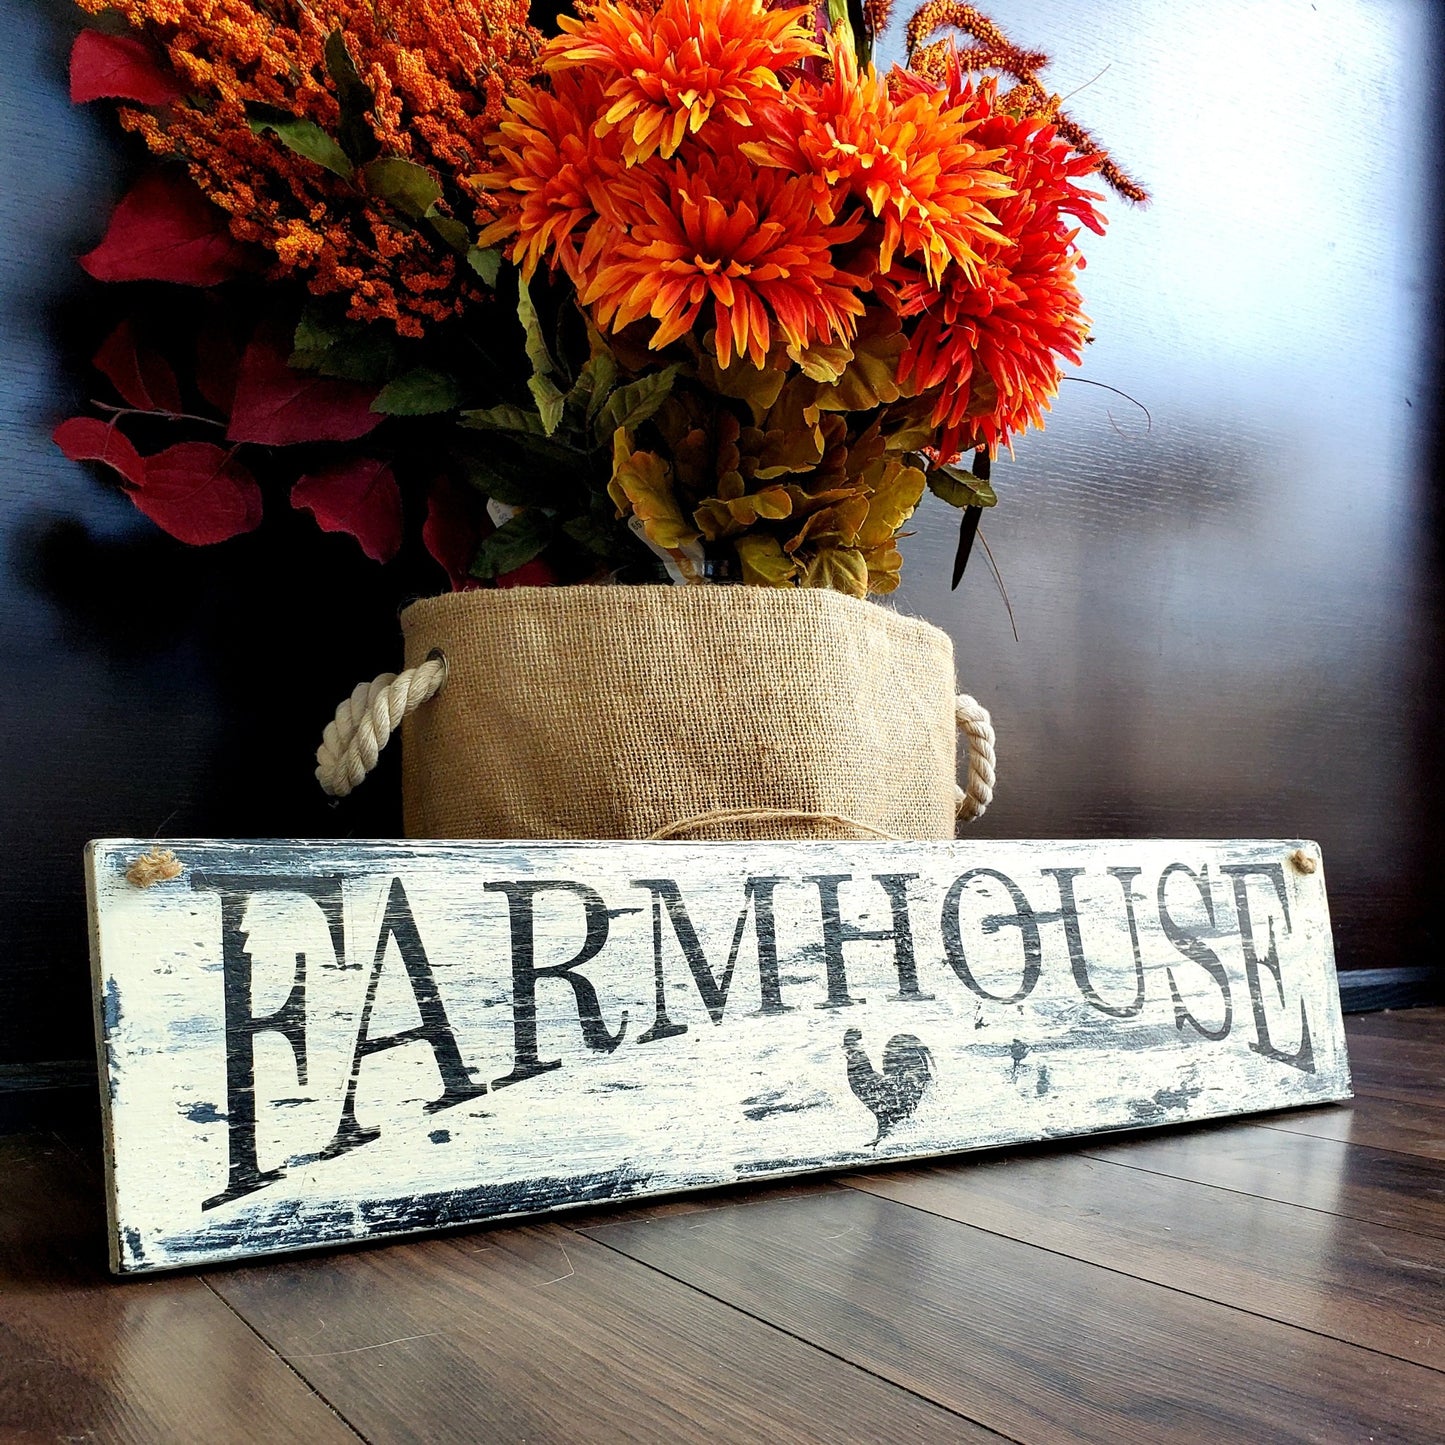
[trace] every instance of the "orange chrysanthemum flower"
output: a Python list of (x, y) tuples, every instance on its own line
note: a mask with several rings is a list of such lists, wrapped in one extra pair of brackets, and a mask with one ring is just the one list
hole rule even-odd
[(871, 67), (860, 74), (851, 46), (835, 34), (828, 43), (833, 75), (820, 86), (798, 85), (768, 111), (772, 138), (743, 147), (750, 156), (765, 164), (812, 175), (819, 205), (832, 215), (853, 195), (865, 201), (872, 215), (882, 221), (878, 268), (886, 274), (896, 254), (919, 258), (928, 277), (936, 283), (951, 265), (973, 274), (983, 244), (1004, 240), (994, 226), (993, 204), (1010, 193), (1009, 181), (995, 167), (1003, 152), (985, 147), (972, 133), (976, 123), (944, 92), (920, 88), (897, 97)]
[(691, 164), (654, 162), (627, 172), (608, 197), (604, 215), (605, 243), (596, 247), (600, 263), (581, 297), (600, 325), (617, 330), (649, 316), (659, 323), (649, 345), (658, 350), (688, 333), (710, 307), (719, 364), (726, 367), (736, 352), (762, 368), (776, 335), (798, 350), (822, 341), (849, 339), (865, 306), (855, 291), (859, 279), (835, 267), (829, 247), (857, 239), (863, 225), (826, 224), (817, 214), (808, 185), (772, 169), (758, 171), (734, 156), (716, 159), (704, 152)]
[(1095, 158), (1078, 156), (1042, 119), (998, 111), (995, 84), (987, 81), (977, 91), (963, 90), (959, 100), (977, 121), (979, 141), (1002, 148), (1015, 192), (998, 206), (998, 224), (1008, 241), (987, 248), (976, 284), (954, 271), (938, 289), (921, 278), (903, 282), (897, 293), (901, 314), (917, 320), (900, 366), (900, 380), (919, 392), (941, 388), (933, 419), (941, 429), (937, 451), (946, 458), (980, 445), (992, 451), (1029, 426), (1039, 426), (1060, 382), (1062, 361), (1079, 364), (1088, 327), (1075, 277), (1083, 264), (1068, 217), (1102, 233), (1102, 221), (1092, 202), (1099, 197), (1077, 184), (1077, 178), (1098, 166)]
[(850, 47), (835, 37), (829, 37), (830, 74), (822, 83), (799, 84), (767, 107), (764, 139), (743, 143), (743, 152), (759, 162), (810, 178), (820, 209), (830, 218), (854, 195), (863, 195), (884, 155), (881, 138), (891, 115), (891, 99), (871, 68), (860, 76)]
[(618, 129), (624, 158), (630, 166), (659, 153), (665, 159), (674, 155), (687, 135), (697, 133), (717, 112), (739, 127), (750, 127), (755, 110), (781, 92), (780, 72), (822, 53), (811, 37), (812, 5), (791, 9), (769, 9), (763, 0), (664, 0), (652, 14), (630, 5), (602, 0), (585, 20), (563, 15), (558, 21), (565, 33), (546, 45), (543, 68), (553, 74), (584, 66), (602, 81), (609, 104), (596, 123), (599, 135)]
[(600, 85), (592, 75), (563, 73), (553, 78), (551, 92), (535, 88), (510, 99), (511, 112), (494, 141), (500, 169), (478, 179), (492, 190), (503, 215), (479, 237), (481, 245), (493, 245), (515, 235), (511, 255), (529, 281), (542, 258), (549, 252), (575, 282), (580, 282), (578, 234), (596, 219), (595, 188), (609, 183), (621, 170), (615, 147), (594, 134), (592, 123), (603, 103)]

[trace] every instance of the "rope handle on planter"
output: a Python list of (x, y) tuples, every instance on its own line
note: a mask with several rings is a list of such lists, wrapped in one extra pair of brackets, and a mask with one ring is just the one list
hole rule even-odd
[(338, 798), (348, 795), (375, 767), (382, 749), (406, 716), (438, 693), (446, 681), (448, 670), (445, 655), (436, 649), (417, 667), (398, 674), (386, 673), (356, 687), (352, 694), (338, 706), (333, 721), (327, 724), (317, 756), (316, 777), (326, 794)]
[(992, 800), (996, 777), (996, 737), (989, 712), (970, 695), (959, 693), (955, 699), (956, 725), (967, 741), (967, 772), (966, 787), (955, 787), (957, 816), (964, 822), (971, 822), (982, 816)]

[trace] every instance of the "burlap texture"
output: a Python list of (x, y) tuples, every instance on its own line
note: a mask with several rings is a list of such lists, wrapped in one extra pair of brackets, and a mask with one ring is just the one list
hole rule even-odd
[[(405, 827), (413, 838), (642, 838), (685, 819), (720, 809), (779, 809), (842, 815), (904, 839), (940, 839), (954, 836), (956, 747), (953, 650), (949, 637), (931, 625), (834, 592), (722, 586), (524, 587), (456, 593), (416, 602), (402, 614), (408, 668), (438, 648), (447, 658), (448, 677), (439, 694), (406, 720), (403, 731)], [(754, 820), (689, 829), (691, 838), (856, 837), (856, 830), (820, 822)]]

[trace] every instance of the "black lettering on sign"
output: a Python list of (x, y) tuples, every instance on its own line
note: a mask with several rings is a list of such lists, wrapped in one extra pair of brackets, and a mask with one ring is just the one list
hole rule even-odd
[(1281, 1050), (1271, 1041), (1262, 994), (1260, 974), (1261, 965), (1272, 973), (1281, 1006), (1287, 1005), (1272, 916), (1268, 920), (1268, 947), (1264, 957), (1260, 958), (1257, 950), (1247, 891), (1247, 879), (1252, 875), (1267, 877), (1272, 881), (1281, 906), (1286, 933), (1292, 932), (1286, 883), (1282, 863), (1222, 865), (1221, 872), (1231, 877), (1245, 966), (1250, 992), (1257, 1039), (1248, 1047), (1263, 1056), (1309, 1073), (1316, 1071), (1304, 999), (1300, 999), (1300, 1046), (1292, 1053)]
[(1216, 926), (1215, 909), (1206, 866), (1201, 877), (1183, 862), (1175, 862), (1164, 869), (1158, 883), (1156, 899), (1161, 926), (1170, 943), (1186, 958), (1202, 967), (1211, 977), (1220, 991), (1223, 1003), (1223, 1019), (1219, 1028), (1210, 1028), (1190, 1013), (1184, 1003), (1172, 968), (1165, 967), (1174, 1006), (1176, 1029), (1182, 1032), (1187, 1024), (1199, 1036), (1211, 1041), (1220, 1041), (1228, 1035), (1232, 1022), (1232, 999), (1227, 971), (1215, 952), (1199, 937), (1178, 925), (1170, 913), (1166, 900), (1166, 894), (1170, 878), (1181, 873), (1194, 883), (1212, 931)]
[(1135, 896), (1132, 884), (1142, 871), (1138, 868), (1108, 868), (1108, 873), (1119, 881), (1123, 891), (1135, 967), (1135, 996), (1131, 1003), (1122, 1007), (1109, 1004), (1098, 993), (1093, 985), (1083, 946), (1074, 879), (1086, 872), (1082, 867), (1055, 867), (1040, 870), (1042, 874), (1054, 878), (1061, 906), (1057, 915), (1037, 915), (1040, 922), (1056, 917), (1063, 921), (1072, 971), (1077, 987), (1090, 1005), (1104, 1014), (1121, 1019), (1132, 1018), (1141, 1012), (1145, 1001), (1145, 979), (1134, 909)]
[[(962, 982), (978, 997), (999, 1003), (1016, 1004), (1027, 998), (1038, 982), (1042, 966), (1041, 941), (1037, 917), (1028, 899), (1014, 881), (994, 868), (974, 868), (958, 877), (950, 887), (944, 899), (941, 923), (944, 944), (949, 964)], [(1023, 964), (1019, 988), (1011, 996), (994, 995), (980, 985), (969, 967), (962, 941), (960, 910), (964, 890), (977, 878), (988, 878), (1000, 883), (1009, 894), (1015, 908), (1015, 913), (990, 915), (981, 921), (983, 933), (993, 934), (1006, 927), (1018, 927), (1023, 945)]]
[[(318, 1157), (329, 1160), (380, 1137), (380, 1128), (362, 1126), (355, 1115), (355, 1098), (363, 1059), (414, 1041), (430, 1045), (443, 1086), (443, 1095), (425, 1105), (427, 1113), (449, 1108), (484, 1094), (486, 1087), (471, 1080), (454, 1036), (400, 878), (392, 878), (362, 1010), (340, 1119), (335, 1135)], [(389, 940), (394, 939), (407, 972), (420, 1017), (419, 1025), (390, 1035), (370, 1037), (369, 1026)]]
[(307, 1084), (307, 1060), (305, 1003), (306, 955), (297, 952), (292, 987), (280, 1008), (262, 1017), (253, 1013), (252, 984), (253, 966), (242, 927), (245, 911), (253, 895), (260, 892), (288, 892), (311, 898), (325, 917), (338, 964), (345, 962), (341, 877), (196, 873), (191, 876), (192, 889), (220, 894), (227, 1086), (228, 1183), (225, 1190), (201, 1203), (204, 1211), (245, 1196), (286, 1176), (283, 1169), (260, 1170), (256, 1150), (255, 1039), (258, 1033), (273, 1031), (285, 1037), (295, 1056), (298, 1084)]
[(790, 1011), (781, 1001), (772, 890), (785, 879), (767, 876), (747, 878), (742, 909), (738, 917), (721, 981), (714, 976), (684, 903), (678, 883), (670, 879), (634, 879), (631, 886), (648, 889), (651, 895), (655, 997), (655, 1018), (648, 1030), (637, 1039), (642, 1044), (687, 1033), (687, 1024), (673, 1023), (667, 1015), (663, 960), (663, 931), (662, 912), (664, 906), (697, 988), (714, 1024), (721, 1022), (750, 912), (754, 913), (759, 965), (762, 1015)]
[[(629, 1019), (624, 1009), (616, 1034), (609, 1032), (602, 1018), (600, 1000), (591, 982), (573, 971), (597, 955), (606, 943), (610, 928), (610, 913), (602, 896), (588, 884), (569, 880), (511, 881), (484, 884), (485, 891), (502, 892), (508, 899), (513, 977), (514, 1063), (511, 1073), (491, 1083), (496, 1090), (562, 1067), (562, 1060), (542, 1061), (538, 1057), (536, 983), (539, 978), (556, 978), (568, 984), (574, 993), (584, 1042), (595, 1051), (610, 1053), (620, 1045)], [(586, 934), (577, 952), (564, 962), (539, 968), (535, 964), (535, 900), (538, 894), (550, 891), (570, 893), (582, 900)]]
[(852, 880), (852, 874), (840, 875), (813, 875), (802, 881), (815, 883), (819, 891), (828, 991), (828, 998), (818, 1008), (840, 1008), (867, 1002), (849, 996), (843, 947), (846, 943), (860, 941), (893, 942), (900, 991), (890, 997), (895, 1000), (927, 1000), (933, 998), (919, 990), (913, 939), (908, 912), (907, 883), (917, 878), (917, 874), (873, 875), (888, 896), (893, 927), (880, 930), (865, 930), (842, 920), (839, 899), (839, 886)]

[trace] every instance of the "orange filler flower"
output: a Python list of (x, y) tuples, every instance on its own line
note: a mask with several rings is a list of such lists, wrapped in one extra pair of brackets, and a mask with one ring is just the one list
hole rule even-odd
[(186, 95), (157, 111), (128, 105), (119, 111), (123, 125), (140, 134), (153, 154), (183, 160), (198, 187), (227, 214), (233, 236), (271, 251), (277, 272), (297, 272), (314, 293), (343, 295), (354, 320), (389, 320), (402, 335), (421, 336), (427, 323), (458, 315), (476, 292), (463, 258), (369, 194), (363, 185), (293, 151), (270, 133), (255, 134), (252, 107), (258, 104), (313, 123), (335, 138), (341, 131), (340, 94), (325, 53), (329, 34), (341, 31), (359, 84), (372, 93), (365, 120), (379, 153), (427, 167), (448, 190), (441, 214), (470, 230), (496, 219), (493, 198), (462, 179), (483, 164), (488, 137), (504, 114), (505, 101), (532, 77), (543, 38), (528, 24), (526, 0), (157, 0), (77, 0), (87, 13), (113, 12), (161, 44)]
[(735, 352), (763, 368), (776, 331), (793, 348), (851, 337), (865, 305), (856, 292), (858, 278), (835, 267), (829, 247), (855, 240), (863, 224), (828, 224), (818, 216), (807, 184), (771, 169), (757, 170), (738, 157), (715, 158), (704, 152), (692, 165), (656, 162), (627, 171), (608, 197), (602, 260), (581, 298), (601, 325), (617, 330), (649, 316), (659, 324), (649, 346), (657, 350), (689, 332), (710, 302), (718, 363), (727, 368)]
[[(1148, 192), (1119, 166), (1088, 130), (1063, 112), (1061, 98), (1051, 94), (1038, 75), (1050, 63), (1045, 53), (1025, 50), (1011, 42), (998, 25), (971, 5), (957, 0), (926, 0), (909, 21), (905, 33), (908, 72), (947, 87), (958, 70), (972, 71), (997, 70), (1019, 82), (999, 99), (1004, 108), (1014, 112), (1035, 115), (1053, 124), (1059, 134), (1081, 155), (1098, 157), (1098, 175), (1117, 193), (1133, 204), (1148, 205)], [(945, 29), (958, 29), (974, 43), (960, 48), (951, 37), (928, 42), (930, 37)]]
[(812, 6), (772, 10), (761, 0), (665, 0), (650, 14), (627, 3), (600, 3), (583, 19), (563, 15), (558, 22), (565, 33), (547, 44), (541, 65), (550, 74), (584, 66), (601, 78), (609, 104), (595, 126), (600, 136), (619, 130), (625, 162), (630, 166), (659, 153), (664, 160), (673, 156), (687, 135), (697, 133), (716, 112), (739, 127), (750, 127), (758, 106), (782, 92), (779, 72), (822, 53), (811, 37)]

